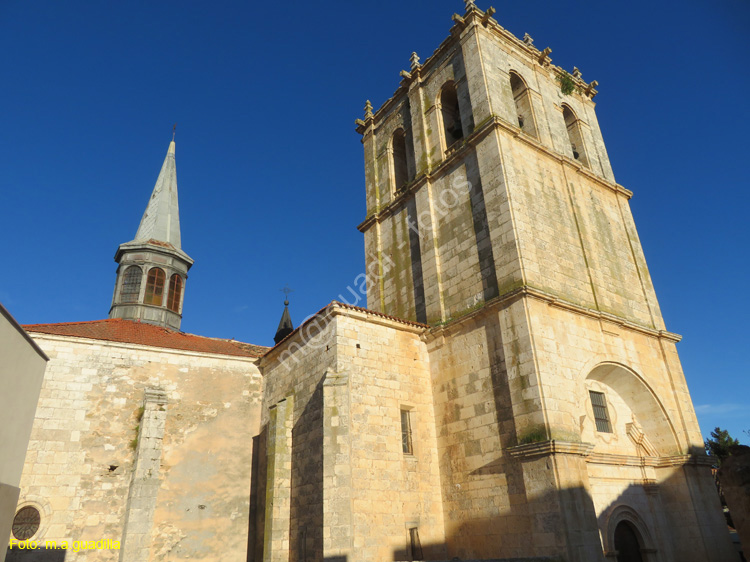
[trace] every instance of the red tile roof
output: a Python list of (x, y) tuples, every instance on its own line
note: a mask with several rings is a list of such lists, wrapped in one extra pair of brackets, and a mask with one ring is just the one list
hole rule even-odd
[(185, 333), (146, 323), (120, 319), (105, 319), (96, 321), (26, 325), (22, 327), (28, 332), (68, 336), (135, 344), (157, 347), (223, 355), (249, 357), (259, 357), (267, 352), (270, 348), (231, 340), (204, 337)]

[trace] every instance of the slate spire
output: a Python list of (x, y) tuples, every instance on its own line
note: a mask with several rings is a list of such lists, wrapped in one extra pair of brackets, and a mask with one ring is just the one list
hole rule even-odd
[(176, 249), (181, 249), (181, 241), (175, 155), (175, 142), (172, 140), (144, 214), (142, 218), (134, 240), (140, 242), (146, 242), (152, 240), (169, 243)]
[(280, 321), (278, 327), (277, 331), (274, 337), (275, 344), (277, 344), (285, 338), (289, 334), (294, 330), (293, 324), (290, 315), (288, 308), (289, 301), (285, 299), (284, 304), (285, 307)]

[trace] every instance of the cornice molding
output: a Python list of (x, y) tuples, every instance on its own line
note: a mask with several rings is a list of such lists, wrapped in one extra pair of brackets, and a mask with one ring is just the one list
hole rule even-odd
[[(521, 459), (561, 454), (586, 457), (586, 463), (625, 466), (662, 468), (677, 467), (689, 465), (702, 466), (711, 466), (712, 460), (706, 455), (681, 455), (657, 457), (653, 456), (640, 456), (603, 453), (594, 453), (595, 444), (590, 443), (574, 442), (555, 440), (549, 440), (541, 442), (525, 444), (507, 448), (506, 450), (511, 457)], [(643, 481), (647, 484), (656, 485), (654, 481)]]
[(447, 335), (453, 329), (466, 322), (471, 321), (488, 311), (493, 310), (501, 306), (507, 306), (524, 297), (533, 298), (544, 302), (549, 305), (594, 319), (607, 321), (616, 325), (621, 328), (653, 337), (667, 340), (677, 344), (683, 338), (678, 334), (641, 325), (612, 314), (580, 306), (530, 286), (526, 285), (487, 301), (482, 307), (465, 315), (432, 328), (424, 333), (423, 337), (426, 341), (442, 335)]
[(520, 445), (508, 448), (507, 451), (512, 458), (532, 458), (536, 457), (561, 454), (587, 457), (596, 445), (588, 443), (581, 443), (553, 440), (547, 441)]
[(591, 453), (587, 459), (587, 463), (597, 464), (623, 466), (644, 467), (662, 468), (677, 467), (689, 465), (698, 466), (712, 466), (712, 460), (706, 455), (702, 456), (696, 455), (654, 456), (644, 456), (626, 455), (607, 453)]
[[(255, 357), (227, 355), (209, 352), (200, 352), (196, 351), (162, 347), (154, 345), (149, 345), (97, 339), (84, 337), (44, 333), (31, 331), (30, 333), (35, 340), (41, 341), (45, 340), (86, 345), (124, 349), (131, 350), (140, 350), (145, 352), (160, 353), (183, 356), (187, 356), (211, 359), (218, 359), (230, 361), (236, 361), (248, 363), (258, 364), (262, 357)], [(260, 373), (251, 373), (251, 375), (260, 375)]]

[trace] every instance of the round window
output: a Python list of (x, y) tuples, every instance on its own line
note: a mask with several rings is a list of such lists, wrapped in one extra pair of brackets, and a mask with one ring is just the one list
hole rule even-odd
[(25, 506), (16, 513), (12, 526), (12, 535), (18, 540), (25, 540), (29, 539), (35, 535), (39, 529), (40, 525), (40, 514), (38, 510), (31, 506)]

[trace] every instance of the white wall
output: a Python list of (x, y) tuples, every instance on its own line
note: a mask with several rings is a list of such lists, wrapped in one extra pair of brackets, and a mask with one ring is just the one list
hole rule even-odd
[[(11, 528), (19, 493), (19, 485), (46, 364), (47, 357), (23, 330), (5, 308), (0, 304), (0, 460), (0, 541), (10, 537)], [(0, 543), (0, 559), (4, 560), (6, 551), (5, 546)]]

